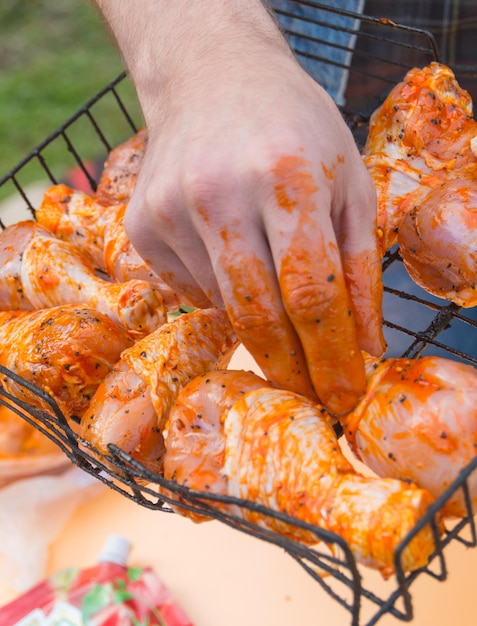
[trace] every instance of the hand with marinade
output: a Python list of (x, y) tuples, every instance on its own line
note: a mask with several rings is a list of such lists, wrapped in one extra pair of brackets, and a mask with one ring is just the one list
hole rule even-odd
[(376, 202), (374, 188), (350, 133), (334, 103), (322, 88), (299, 67), (268, 9), (258, 0), (100, 0), (96, 1), (117, 42), (138, 94), (148, 131), (148, 144), (135, 191), (126, 213), (126, 229), (136, 250), (166, 282), (200, 306), (225, 306), (238, 335), (271, 383), (317, 399), (336, 415), (352, 410), (365, 388), (365, 375), (361, 349), (377, 356), (383, 352), (381, 308), (382, 291), (380, 258), (376, 238)]

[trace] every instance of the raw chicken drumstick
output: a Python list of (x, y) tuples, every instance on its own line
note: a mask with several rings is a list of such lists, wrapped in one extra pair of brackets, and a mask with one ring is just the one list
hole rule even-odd
[(106, 314), (114, 321), (122, 326), (136, 338), (144, 336), (165, 322), (166, 313), (160, 293), (146, 281), (135, 280), (124, 283), (112, 283), (97, 276), (92, 265), (70, 244), (56, 238), (47, 230), (33, 220), (26, 220), (7, 227), (0, 235), (0, 309), (6, 310), (19, 309), (40, 309), (67, 303), (82, 303)]
[(238, 343), (225, 312), (218, 309), (201, 309), (177, 317), (123, 352), (120, 360), (99, 387), (81, 422), (81, 434), (102, 454), (108, 454), (108, 444), (115, 444), (126, 452), (137, 455), (143, 463), (156, 469), (161, 466), (164, 449), (162, 432), (171, 406), (180, 389), (195, 376), (218, 367), (225, 367)]
[[(105, 315), (82, 305), (64, 305), (47, 309), (32, 311), (0, 312), (0, 364), (50, 395), (68, 420), (77, 421), (87, 408), (96, 389), (118, 359), (123, 350), (131, 346), (133, 342), (127, 333)], [(2, 376), (2, 384), (5, 390), (17, 398), (51, 413), (51, 407), (37, 395), (7, 376)]]
[[(126, 282), (130, 280), (145, 280), (160, 292), (167, 310), (172, 311), (179, 309), (178, 295), (159, 277), (155, 274), (139, 256), (131, 244), (124, 228), (124, 216), (126, 204), (103, 206), (85, 193), (62, 184), (58, 184), (47, 189), (35, 216), (37, 221), (60, 239), (71, 243), (92, 263), (95, 268), (104, 272), (115, 282)], [(194, 304), (184, 301), (183, 304)]]
[(68, 462), (68, 458), (59, 446), (37, 428), (21, 417), (6, 405), (0, 404), (0, 486), (22, 477), (37, 475), (46, 471), (50, 473), (54, 470), (64, 467)]
[(116, 206), (104, 207), (87, 194), (63, 184), (50, 186), (45, 192), (41, 203), (35, 212), (35, 220), (59, 239), (73, 244), (85, 258), (92, 263), (95, 269), (105, 272), (106, 270), (104, 259), (104, 229), (108, 219), (113, 219), (112, 215), (116, 209)]
[(431, 190), (424, 199), (404, 216), (399, 226), (398, 237), (399, 251), (408, 272), (414, 282), (430, 293), (466, 308), (477, 306), (477, 177), (475, 180), (453, 179)]
[(383, 255), (396, 241), (398, 228), (404, 215), (415, 206), (420, 204), (433, 188), (451, 179), (460, 178), (477, 181), (476, 139), (477, 135), (477, 123), (472, 117), (473, 110), (471, 96), (459, 86), (452, 71), (443, 64), (432, 63), (422, 69), (414, 68), (407, 73), (403, 80), (392, 89), (384, 102), (372, 115), (366, 144), (363, 153), (363, 158), (376, 187), (378, 199), (378, 231), (380, 235)]
[[(386, 577), (393, 573), (395, 549), (426, 511), (434, 499), (427, 491), (399, 480), (364, 477), (358, 474), (342, 453), (329, 417), (323, 408), (292, 392), (272, 388), (264, 381), (247, 372), (210, 372), (193, 380), (180, 392), (169, 414), (169, 425), (165, 435), (164, 476), (192, 489), (232, 496), (254, 502), (339, 535), (346, 540), (358, 561), (379, 570)], [(221, 509), (298, 541), (315, 545), (318, 537), (311, 531), (236, 505), (216, 504)], [(403, 553), (403, 568), (411, 570), (425, 565), (434, 547), (431, 529), (427, 525), (410, 543)], [(197, 513), (191, 514), (179, 504), (174, 509), (198, 522)]]
[(111, 150), (105, 162), (95, 195), (95, 199), (102, 205), (107, 206), (127, 203), (131, 198), (142, 161), (146, 145), (146, 133), (145, 129), (141, 129), (129, 139)]
[[(380, 361), (370, 358), (367, 363), (368, 383), (366, 394), (353, 412), (341, 419), (346, 437), (358, 458), (380, 476), (388, 476), (412, 481), (432, 493), (436, 498), (457, 479), (459, 472), (477, 455), (477, 370), (470, 365), (439, 357), (423, 357), (419, 359), (396, 358)], [(442, 510), (445, 516), (466, 516), (462, 490), (458, 489)], [(474, 471), (468, 481), (474, 511), (477, 511), (477, 476)]]

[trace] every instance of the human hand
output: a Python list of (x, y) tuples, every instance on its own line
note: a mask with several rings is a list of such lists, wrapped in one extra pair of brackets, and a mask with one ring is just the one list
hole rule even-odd
[(299, 67), (281, 37), (261, 39), (234, 25), (234, 32), (226, 38), (223, 29), (210, 34), (196, 54), (176, 63), (167, 80), (140, 79), (135, 80), (148, 129), (148, 144), (135, 192), (126, 212), (126, 228), (134, 247), (163, 279), (202, 307), (209, 302), (225, 307), (239, 337), (272, 383), (320, 400), (332, 413), (341, 414), (352, 409), (366, 387), (361, 348), (374, 355), (381, 354), (384, 346), (381, 328), (381, 267), (376, 238), (374, 189), (351, 135), (335, 105), (324, 91)]

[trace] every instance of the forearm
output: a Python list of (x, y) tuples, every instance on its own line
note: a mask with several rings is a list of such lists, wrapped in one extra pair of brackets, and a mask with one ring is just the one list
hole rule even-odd
[[(201, 73), (215, 66), (218, 71), (226, 71), (227, 65), (234, 65), (237, 60), (254, 62), (254, 55), (259, 54), (261, 47), (269, 53), (275, 49), (281, 55), (288, 47), (272, 16), (267, 2), (259, 0), (151, 0), (94, 0), (116, 41), (127, 68), (138, 90), (143, 107), (148, 108), (148, 93), (154, 94), (156, 107), (158, 91), (167, 94), (172, 85), (180, 88), (181, 84), (190, 84), (190, 80), (200, 80)], [(250, 41), (254, 44), (250, 50)]]

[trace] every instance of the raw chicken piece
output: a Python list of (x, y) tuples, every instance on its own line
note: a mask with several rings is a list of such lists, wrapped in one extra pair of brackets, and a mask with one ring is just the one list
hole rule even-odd
[(399, 251), (408, 272), (414, 281), (427, 292), (466, 308), (477, 306), (477, 180), (453, 179), (440, 185), (429, 192), (422, 201), (405, 215), (400, 224), (398, 234)]
[(4, 404), (0, 404), (0, 487), (15, 480), (29, 476), (37, 475), (46, 472), (50, 473), (60, 470), (70, 463), (69, 459), (58, 446), (37, 428), (28, 422)]
[(99, 270), (106, 271), (104, 260), (104, 229), (107, 221), (117, 207), (105, 208), (84, 192), (75, 190), (64, 184), (50, 186), (46, 191), (41, 203), (35, 214), (37, 222), (48, 230), (57, 238), (72, 244)]
[[(196, 377), (188, 383), (185, 390), (180, 393), (172, 409), (173, 415), (165, 435), (167, 439), (167, 455), (165, 459), (165, 468), (167, 476), (181, 485), (189, 485), (189, 478), (192, 478), (194, 489), (211, 493), (223, 494), (227, 492), (227, 478), (223, 472), (225, 449), (225, 441), (221, 419), (232, 407), (239, 398), (249, 391), (271, 387), (270, 383), (252, 372), (231, 370), (216, 370)], [(204, 517), (190, 511), (186, 514), (196, 521), (204, 521)]]
[(7, 227), (0, 234), (0, 311), (30, 310), (34, 308), (23, 287), (22, 276), (23, 252), (33, 240), (37, 232), (46, 232), (32, 220), (28, 220)]
[[(12, 409), (3, 404), (0, 404), (0, 464), (4, 461), (25, 458), (33, 460), (34, 457), (41, 457), (45, 456), (62, 454), (55, 443)], [(22, 413), (21, 409), (18, 410)]]
[(104, 313), (128, 330), (134, 337), (142, 337), (165, 322), (166, 313), (160, 293), (146, 281), (133, 280), (125, 283), (112, 283), (97, 276), (92, 265), (81, 255), (73, 245), (56, 238), (47, 230), (33, 220), (26, 220), (7, 227), (0, 235), (0, 309), (7, 310), (18, 308), (27, 310), (45, 308), (67, 303), (83, 303)]
[[(439, 357), (423, 357), (419, 359), (396, 358), (380, 361), (370, 358), (367, 363), (368, 385), (366, 394), (355, 410), (341, 419), (346, 437), (358, 458), (380, 476), (386, 476), (409, 480), (428, 490), (437, 498), (457, 479), (459, 472), (477, 455), (477, 371), (473, 366)], [(447, 516), (467, 516), (463, 500), (463, 492), (459, 489), (446, 504), (442, 513)], [(470, 492), (475, 512), (477, 510), (477, 476), (474, 472), (469, 479)]]
[(384, 102), (372, 115), (363, 157), (376, 187), (378, 198), (378, 230), (380, 234), (383, 253), (396, 242), (398, 227), (404, 215), (415, 206), (421, 203), (429, 191), (443, 182), (456, 177), (477, 181), (477, 159), (473, 149), (477, 135), (477, 123), (472, 117), (473, 110), (471, 96), (459, 86), (452, 71), (443, 64), (432, 63), (422, 69), (416, 68), (409, 71), (401, 82), (393, 88)]
[(162, 432), (171, 406), (180, 390), (188, 381), (200, 374), (218, 367), (225, 367), (238, 344), (226, 313), (218, 309), (204, 309), (181, 315), (149, 335), (122, 353), (120, 360), (99, 387), (81, 422), (82, 437), (88, 441), (102, 454), (108, 454), (108, 444), (113, 443), (128, 453), (134, 453), (146, 465), (157, 469), (157, 464), (161, 465), (164, 449)]
[(146, 131), (142, 128), (132, 137), (112, 150), (109, 154), (105, 162), (102, 174), (96, 191), (95, 198), (99, 203), (105, 206), (127, 203), (132, 195), (136, 182), (146, 145)]
[[(123, 350), (131, 346), (133, 342), (127, 333), (106, 316), (83, 305), (65, 305), (31, 312), (0, 312), (0, 364), (46, 393), (54, 399), (63, 413), (69, 420), (78, 421), (88, 406), (94, 392), (116, 362)], [(50, 405), (35, 393), (6, 375), (2, 377), (2, 383), (5, 390), (17, 398), (51, 413)]]
[(177, 294), (161, 277), (156, 274), (138, 254), (129, 240), (124, 227), (124, 217), (126, 209), (126, 205), (115, 206), (111, 213), (104, 231), (104, 246), (103, 255), (106, 272), (116, 281), (123, 282), (134, 279), (146, 280), (160, 291), (165, 305), (168, 311), (177, 311), (181, 304), (193, 306), (199, 306), (204, 303), (193, 298), (188, 298), (186, 294), (181, 294), (181, 303)]
[[(169, 427), (166, 434), (165, 477), (195, 490), (233, 496), (256, 503), (339, 535), (346, 540), (358, 561), (379, 570), (385, 578), (393, 572), (395, 549), (426, 511), (434, 499), (427, 491), (398, 480), (364, 477), (356, 473), (341, 451), (328, 414), (323, 408), (292, 392), (268, 387), (266, 382), (243, 372), (212, 372), (192, 381), (179, 394), (169, 414)], [(216, 506), (241, 518), (307, 544), (317, 544), (317, 536), (311, 530), (236, 505), (223, 503)], [(434, 547), (431, 530), (427, 525), (410, 543), (403, 553), (403, 568), (411, 570), (425, 565)], [(178, 512), (200, 522), (196, 513), (190, 513), (178, 504), (175, 508)]]
[[(145, 280), (160, 292), (167, 310), (174, 311), (178, 309), (180, 304), (177, 295), (160, 277), (155, 274), (139, 256), (131, 244), (124, 228), (124, 216), (127, 204), (103, 206), (86, 194), (62, 184), (52, 186), (45, 192), (42, 203), (36, 212), (36, 220), (58, 238), (71, 243), (92, 263), (95, 268), (104, 272), (115, 282), (126, 282), (130, 280)], [(184, 300), (183, 304), (194, 304)]]

